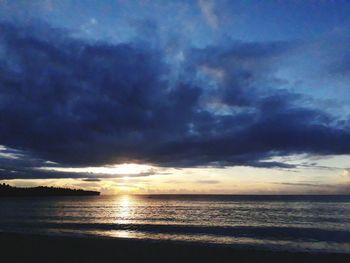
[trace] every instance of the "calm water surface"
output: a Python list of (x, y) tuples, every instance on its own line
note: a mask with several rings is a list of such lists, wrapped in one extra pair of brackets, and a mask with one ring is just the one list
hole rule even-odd
[(195, 196), (98, 196), (94, 197), (63, 197), (41, 198), (0, 198), (0, 231), (8, 232), (35, 233), (56, 235), (95, 236), (160, 240), (168, 240), (222, 244), (230, 246), (240, 246), (282, 250), (342, 252), (350, 253), (350, 196)]

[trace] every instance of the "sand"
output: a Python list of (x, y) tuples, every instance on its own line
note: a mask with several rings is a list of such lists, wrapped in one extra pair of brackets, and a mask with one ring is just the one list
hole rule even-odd
[(260, 251), (249, 249), (240, 249), (215, 245), (209, 245), (163, 241), (153, 241), (104, 238), (77, 237), (60, 237), (18, 234), (0, 233), (0, 263), (15, 262), (46, 262), (44, 263), (57, 262), (63, 263), (70, 262), (175, 262), (267, 262), (295, 263), (329, 262), (334, 263), (339, 262), (343, 263), (350, 262), (350, 254), (303, 253)]

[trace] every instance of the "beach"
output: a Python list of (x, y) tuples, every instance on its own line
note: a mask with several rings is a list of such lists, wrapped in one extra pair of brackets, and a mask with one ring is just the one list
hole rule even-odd
[(12, 262), (80, 262), (271, 262), (299, 262), (316, 263), (325, 262), (340, 263), (349, 262), (350, 258), (350, 254), (334, 253), (319, 253), (272, 251), (245, 249), (238, 249), (233, 246), (231, 247), (219, 245), (202, 244), (181, 242), (163, 241), (132, 240), (126, 239), (86, 237), (65, 237), (38, 235), (4, 233), (0, 233), (1, 262), (5, 263)]

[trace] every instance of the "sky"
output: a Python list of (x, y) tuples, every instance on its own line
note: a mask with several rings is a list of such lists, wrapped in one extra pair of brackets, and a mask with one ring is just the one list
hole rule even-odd
[(287, 0), (283, 1), (221, 0), (176, 1), (74, 0), (0, 0), (0, 181), (17, 186), (49, 185), (97, 190), (107, 194), (350, 194), (350, 0)]

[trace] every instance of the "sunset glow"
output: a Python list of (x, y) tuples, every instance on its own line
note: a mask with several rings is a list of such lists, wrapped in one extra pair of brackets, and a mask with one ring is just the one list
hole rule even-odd
[(194, 262), (257, 262), (350, 263), (350, 0), (29, 0), (0, 0), (0, 262), (55, 263), (123, 262), (168, 263)]
[(44, 170), (61, 172), (82, 173), (98, 175), (109, 175), (122, 176), (126, 176), (131, 175), (129, 176), (144, 174), (142, 173), (147, 173), (154, 169), (152, 166), (148, 165), (137, 164), (129, 163), (123, 163), (125, 164), (120, 164), (112, 165), (97, 167), (81, 167), (77, 168), (67, 167), (42, 167), (37, 169)]
[(78, 1), (74, 4), (69, 1), (42, 0), (28, 1), (0, 1), (0, 112), (0, 180), (14, 186), (35, 186), (39, 185), (73, 187), (96, 190), (104, 194), (195, 193), (232, 194), (267, 193), (344, 194), (350, 192), (350, 126), (349, 22), (350, 5), (344, 1), (340, 3), (324, 1), (215, 1), (209, 0), (185, 1)]

